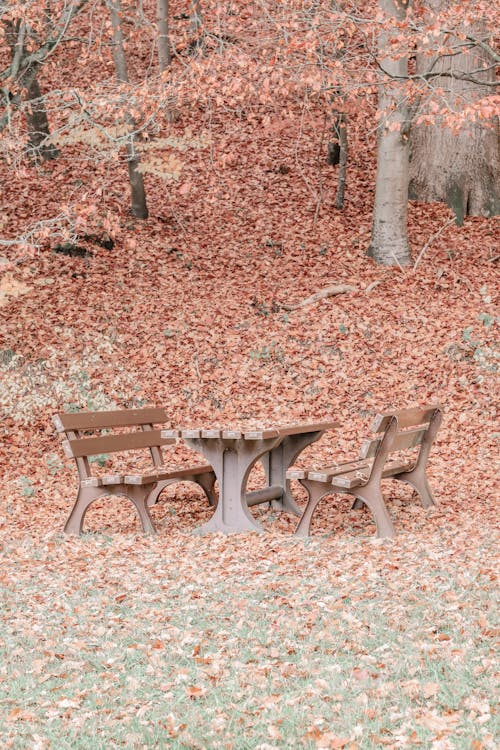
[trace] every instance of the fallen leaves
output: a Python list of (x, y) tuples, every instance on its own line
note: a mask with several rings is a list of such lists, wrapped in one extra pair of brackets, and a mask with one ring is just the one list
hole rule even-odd
[(11, 273), (5, 273), (0, 279), (0, 307), (8, 304), (13, 300), (31, 291), (31, 287), (30, 287), (18, 279)]
[[(496, 282), (491, 224), (472, 218), (434, 239), (415, 270), (396, 272), (375, 266), (363, 255), (369, 241), (374, 164), (361, 134), (364, 123), (352, 120), (352, 156), (345, 210), (334, 210), (335, 170), (318, 175), (318, 127), (312, 102), (311, 112), (279, 118), (279, 138), (241, 117), (211, 120), (215, 160), (210, 169), (201, 169), (197, 154), (187, 154), (182, 186), (166, 191), (147, 175), (152, 219), (140, 224), (127, 216), (123, 170), (84, 174), (68, 153), (61, 156), (56, 187), (50, 165), (31, 174), (30, 195), (39, 196), (31, 208), (15, 173), (3, 182), (10, 194), (3, 231), (16, 235), (29, 210), (53, 216), (81, 179), (90, 195), (100, 189), (98, 218), (111, 209), (116, 225), (116, 247), (84, 259), (41, 252), (22, 265), (2, 265), (0, 374), (2, 423), (0, 522), (2, 603), (0, 637), (1, 741), (40, 750), (70, 744), (76, 730), (86, 743), (86, 726), (96, 727), (101, 745), (239, 748), (241, 736), (254, 748), (442, 747), (448, 743), (492, 750), (495, 618), (490, 603), (497, 600), (497, 520), (490, 480), (495, 455), (492, 357), (477, 354), (494, 348), (493, 289)], [(293, 538), (296, 518), (258, 510), (268, 534), (197, 537), (191, 533), (211, 513), (194, 485), (168, 488), (152, 511), (160, 534), (153, 540), (142, 537), (131, 505), (116, 497), (88, 510), (89, 535), (69, 540), (59, 534), (75, 493), (75, 467), (63, 461), (49, 419), (63, 404), (94, 409), (151, 404), (166, 405), (174, 426), (291, 422), (332, 415), (343, 427), (311, 448), (308, 456), (319, 462), (353, 456), (377, 409), (436, 399), (445, 404), (445, 421), (428, 466), (440, 506), (427, 513), (413, 500), (407, 487), (384, 486), (399, 535), (390, 543), (370, 539), (374, 529), (369, 513), (354, 511), (341, 495), (321, 501), (310, 540)], [(409, 205), (410, 235), (415, 248), (423, 248), (447, 217), (447, 207)], [(166, 457), (190, 462), (193, 455), (177, 447)], [(201, 132), (204, 112), (189, 112)], [(249, 478), (253, 488), (264, 480), (258, 470)], [(291, 490), (303, 501), (302, 488), (295, 482)]]

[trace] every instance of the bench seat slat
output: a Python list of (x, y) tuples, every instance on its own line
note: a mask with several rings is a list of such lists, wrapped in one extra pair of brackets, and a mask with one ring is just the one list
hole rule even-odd
[(91, 477), (81, 481), (81, 487), (96, 487), (117, 484), (128, 484), (139, 485), (152, 484), (170, 479), (181, 479), (184, 477), (195, 477), (203, 474), (212, 472), (212, 466), (208, 465), (203, 465), (173, 469), (167, 469), (163, 470), (161, 466), (155, 471), (144, 474), (108, 475), (104, 475), (100, 477)]
[(208, 464), (202, 464), (204, 465), (199, 465), (173, 469), (161, 467), (159, 467), (159, 470), (162, 474), (162, 478), (172, 478), (192, 475), (197, 476), (201, 474), (213, 472), (212, 467)]
[(313, 432), (332, 430), (340, 428), (340, 423), (332, 421), (324, 421), (326, 422), (321, 422), (298, 424), (293, 424), (281, 426), (276, 429), (280, 436), (295, 435)]
[(289, 469), (286, 473), (286, 478), (289, 480), (296, 480), (305, 479), (307, 476), (307, 469)]
[(156, 484), (161, 478), (160, 474), (154, 473), (148, 473), (150, 474), (136, 475), (124, 475), (124, 483), (126, 484), (137, 485)]
[(125, 483), (125, 477), (122, 475), (112, 474), (114, 475), (105, 475), (98, 477), (91, 477), (87, 479), (81, 481), (81, 487), (96, 487), (107, 486)]
[(352, 470), (358, 469), (362, 469), (369, 466), (368, 461), (359, 459), (342, 462), (319, 468), (292, 469), (287, 472), (287, 479), (309, 479), (314, 481), (327, 482), (331, 481), (334, 477)]
[(353, 461), (327, 467), (320, 469), (308, 471), (307, 478), (313, 480), (327, 482), (332, 481), (337, 476), (353, 471), (359, 471), (365, 469), (369, 469), (369, 464), (363, 460), (356, 460)]
[[(352, 489), (363, 485), (368, 481), (370, 474), (371, 466), (365, 463), (365, 466), (349, 472), (343, 473), (332, 478), (332, 484), (346, 489)], [(402, 460), (400, 461), (396, 460), (385, 463), (382, 473), (382, 478), (388, 478), (402, 472), (411, 470), (415, 462)]]
[(368, 482), (370, 474), (370, 467), (367, 466), (366, 469), (358, 469), (333, 477), (331, 483), (333, 487), (337, 487), (345, 489), (350, 489), (364, 485)]

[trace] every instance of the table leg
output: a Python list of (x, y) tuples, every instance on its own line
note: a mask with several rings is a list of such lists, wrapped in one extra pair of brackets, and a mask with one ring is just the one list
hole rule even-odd
[(302, 511), (293, 498), (290, 487), (290, 481), (286, 477), (286, 472), (304, 449), (321, 438), (325, 431), (307, 433), (285, 436), (280, 444), (274, 448), (266, 455), (262, 457), (261, 461), (265, 469), (268, 485), (281, 485), (284, 489), (282, 498), (272, 501), (272, 507), (278, 510), (300, 516), (302, 515)]
[(185, 438), (185, 443), (195, 450), (202, 453), (213, 468), (219, 484), (219, 500), (213, 515), (208, 522), (197, 529), (200, 533), (220, 531), (226, 533), (248, 531), (246, 530), (262, 531), (261, 524), (255, 520), (248, 508), (245, 497), (247, 480), (254, 464), (263, 455), (274, 448), (281, 442), (282, 438), (278, 437), (255, 440), (215, 438)]

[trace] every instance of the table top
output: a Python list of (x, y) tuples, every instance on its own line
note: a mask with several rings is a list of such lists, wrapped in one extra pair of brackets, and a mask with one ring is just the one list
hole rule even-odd
[(337, 422), (329, 421), (324, 422), (304, 423), (273, 426), (268, 428), (256, 429), (243, 429), (239, 430), (218, 428), (212, 429), (181, 429), (183, 428), (163, 430), (161, 432), (162, 438), (179, 438), (194, 439), (198, 438), (211, 439), (237, 439), (254, 440), (283, 437), (337, 429), (341, 425)]

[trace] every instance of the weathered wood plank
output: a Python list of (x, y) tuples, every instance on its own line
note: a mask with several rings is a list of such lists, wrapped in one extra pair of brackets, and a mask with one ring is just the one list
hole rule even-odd
[(145, 448), (170, 444), (176, 441), (171, 438), (161, 438), (161, 430), (152, 430), (145, 432), (141, 431), (115, 435), (108, 435), (70, 440), (63, 441), (63, 447), (65, 452), (68, 457), (86, 457), (96, 455), (103, 453), (110, 453)]
[[(427, 427), (423, 427), (404, 431), (406, 432), (398, 432), (395, 437), (392, 446), (389, 448), (391, 453), (416, 447), (421, 444), (423, 438), (427, 431)], [(360, 458), (370, 458), (375, 456), (378, 446), (383, 438), (374, 438), (376, 439), (367, 440), (361, 445), (360, 454)]]
[(396, 416), (398, 420), (398, 428), (402, 429), (423, 424), (428, 423), (436, 409), (441, 409), (439, 404), (421, 406), (417, 407), (387, 412), (376, 415), (370, 429), (374, 432), (384, 432), (389, 422), (392, 417)]
[(59, 413), (52, 418), (58, 433), (70, 430), (91, 430), (115, 427), (136, 426), (148, 424), (161, 424), (169, 421), (165, 409), (161, 408), (147, 408), (143, 409), (129, 409), (109, 411), (91, 412)]

